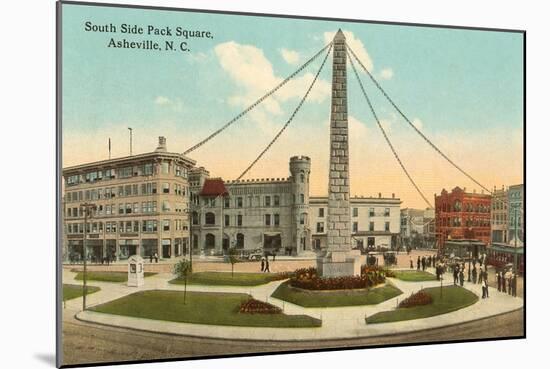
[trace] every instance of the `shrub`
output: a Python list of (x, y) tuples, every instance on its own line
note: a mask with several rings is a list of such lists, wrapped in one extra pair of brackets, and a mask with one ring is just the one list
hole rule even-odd
[(431, 304), (433, 301), (431, 295), (423, 291), (420, 291), (413, 294), (399, 303), (398, 307), (401, 308), (406, 308), (411, 307)]
[(240, 313), (256, 314), (254, 313), (262, 314), (277, 314), (283, 311), (278, 307), (268, 303), (251, 298), (246, 301), (241, 303), (239, 310), (239, 314)]

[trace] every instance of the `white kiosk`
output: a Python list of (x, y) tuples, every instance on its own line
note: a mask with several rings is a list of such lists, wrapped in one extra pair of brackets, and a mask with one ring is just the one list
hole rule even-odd
[(143, 258), (138, 255), (132, 255), (128, 260), (128, 281), (127, 285), (131, 287), (138, 287), (144, 285), (144, 267), (143, 269), (144, 263)]

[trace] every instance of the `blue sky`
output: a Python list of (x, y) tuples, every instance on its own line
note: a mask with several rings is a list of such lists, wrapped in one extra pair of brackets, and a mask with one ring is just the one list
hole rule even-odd
[[(107, 157), (107, 139), (113, 139), (113, 156), (128, 155), (127, 126), (134, 129), (134, 153), (154, 150), (157, 135), (167, 135), (169, 151), (181, 152), (240, 112), (244, 107), (318, 51), (339, 27), (344, 30), (350, 44), (397, 103), (422, 130), (487, 186), (509, 185), (522, 181), (523, 34), (515, 33), (277, 18), (63, 5), (63, 112), (64, 166)], [(288, 88), (206, 146), (189, 155), (216, 174), (228, 179), (236, 178), (288, 118), (320, 64), (319, 58)], [(352, 166), (352, 191), (364, 195), (380, 192), (397, 192), (409, 206), (423, 206), (400, 173), (384, 144), (348, 64), (348, 84), (350, 129), (357, 146), (351, 149), (357, 160)], [(297, 154), (310, 155), (315, 162), (314, 194), (326, 192), (325, 166), (328, 159), (328, 127), (331, 68), (329, 60), (311, 97), (274, 149), (251, 173), (251, 177), (286, 176), (288, 157)], [(436, 158), (395, 113), (364, 74), (360, 74), (379, 115), (411, 171), (423, 184), (428, 195), (454, 185), (472, 187), (471, 183)], [(180, 39), (153, 36), (84, 32), (85, 21), (100, 25), (109, 23), (165, 26), (211, 31), (214, 39), (189, 39), (190, 53), (115, 49), (106, 47), (111, 37), (136, 41), (147, 39), (160, 41)], [(219, 158), (232, 157), (231, 164)], [(431, 178), (424, 178), (427, 171), (432, 173)]]

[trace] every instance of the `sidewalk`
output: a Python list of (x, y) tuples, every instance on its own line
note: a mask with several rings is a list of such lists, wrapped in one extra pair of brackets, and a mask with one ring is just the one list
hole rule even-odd
[[(381, 336), (441, 327), (472, 321), (517, 310), (523, 307), (523, 299), (514, 297), (498, 292), (495, 288), (490, 288), (490, 299), (481, 299), (476, 303), (466, 308), (450, 313), (423, 319), (377, 324), (365, 324), (365, 317), (380, 311), (385, 311), (395, 308), (400, 300), (423, 288), (440, 286), (440, 281), (418, 282), (406, 282), (388, 278), (396, 287), (403, 291), (401, 295), (376, 305), (329, 308), (306, 308), (270, 297), (271, 293), (284, 281), (278, 281), (255, 287), (211, 286), (188, 285), (188, 291), (199, 291), (249, 293), (256, 299), (269, 302), (282, 308), (286, 314), (303, 314), (322, 319), (323, 325), (318, 328), (260, 328), (219, 326), (169, 322), (113, 315), (87, 311), (77, 313), (77, 319), (89, 322), (162, 333), (229, 339), (286, 341), (336, 339)], [(183, 290), (183, 286), (167, 283), (173, 276), (166, 274), (159, 274), (145, 279), (145, 285), (141, 287), (128, 287), (124, 284), (105, 283), (92, 281), (88, 284), (101, 287), (101, 291), (88, 296), (89, 306), (104, 303), (138, 291), (156, 289)], [(81, 297), (67, 302), (67, 311), (78, 311), (82, 304)], [(480, 297), (481, 285), (465, 282), (465, 287)], [(75, 273), (65, 272), (63, 278), (64, 283), (75, 283), (74, 278)], [(445, 274), (444, 285), (452, 285), (452, 274)]]

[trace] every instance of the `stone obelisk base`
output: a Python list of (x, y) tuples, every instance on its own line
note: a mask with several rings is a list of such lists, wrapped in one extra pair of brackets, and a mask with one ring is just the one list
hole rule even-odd
[(358, 276), (361, 276), (361, 265), (366, 262), (365, 257), (361, 254), (359, 250), (351, 250), (347, 251), (329, 251), (323, 256), (317, 257), (317, 268), (318, 274), (324, 277)]

